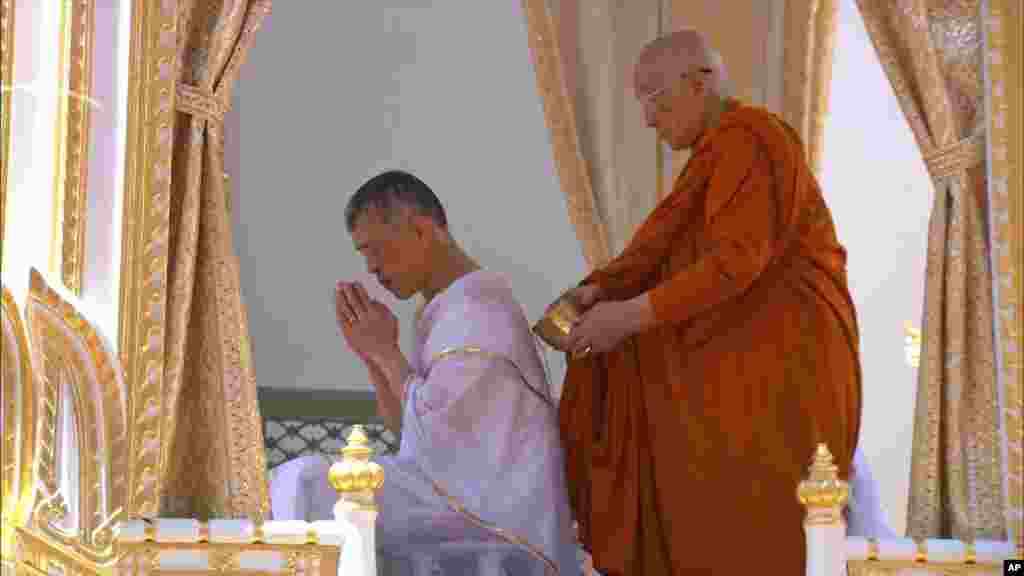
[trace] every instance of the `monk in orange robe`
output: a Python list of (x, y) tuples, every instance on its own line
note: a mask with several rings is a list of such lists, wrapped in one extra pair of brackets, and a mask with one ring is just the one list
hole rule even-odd
[(643, 50), (635, 65), (635, 90), (644, 103), (646, 120), (672, 148), (693, 151), (671, 194), (656, 207), (620, 256), (585, 278), (570, 294), (585, 310), (568, 336), (569, 363), (559, 410), (571, 501), (583, 543), (604, 575), (762, 574), (799, 575), (805, 572), (804, 510), (795, 496), (819, 442), (828, 444), (842, 477), (848, 480), (861, 422), (861, 378), (855, 310), (847, 287), (845, 250), (837, 240), (832, 218), (806, 160), (798, 134), (775, 115), (724, 97), (720, 88), (724, 67), (698, 31), (683, 30), (654, 41)]

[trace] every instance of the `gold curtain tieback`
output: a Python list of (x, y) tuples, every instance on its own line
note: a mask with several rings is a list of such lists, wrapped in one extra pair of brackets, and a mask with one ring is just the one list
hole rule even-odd
[(983, 163), (986, 157), (985, 138), (984, 132), (961, 140), (951, 145), (933, 150), (924, 155), (924, 162), (929, 173), (934, 181), (939, 181), (975, 166)]
[(180, 112), (189, 114), (196, 118), (219, 124), (223, 124), (225, 116), (228, 110), (228, 105), (222, 99), (212, 92), (186, 84), (176, 83), (176, 109)]

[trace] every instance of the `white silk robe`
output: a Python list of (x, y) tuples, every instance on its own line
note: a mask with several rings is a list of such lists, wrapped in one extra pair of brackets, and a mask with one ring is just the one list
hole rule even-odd
[[(445, 573), (463, 573), (483, 556), (500, 557), (507, 572), (527, 574), (554, 574), (575, 576), (581, 572), (565, 485), (563, 457), (558, 430), (556, 405), (527, 320), (504, 279), (483, 269), (463, 277), (424, 306), (416, 324), (414, 372), (405, 384), (400, 451), (395, 456), (377, 458), (385, 473), (384, 485), (378, 494), (377, 542), (382, 573), (408, 574), (416, 563), (438, 558)], [(290, 474), (304, 485), (299, 505), (274, 504), (274, 519), (330, 519), (337, 496), (326, 485), (327, 462), (317, 456), (287, 462), (277, 474), (279, 480)]]

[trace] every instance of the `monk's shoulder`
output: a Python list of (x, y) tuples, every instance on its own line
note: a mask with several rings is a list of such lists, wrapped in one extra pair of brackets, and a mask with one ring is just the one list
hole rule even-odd
[(782, 142), (788, 143), (799, 140), (799, 136), (796, 131), (777, 115), (761, 107), (749, 106), (740, 106), (723, 116), (719, 135), (723, 137), (719, 143), (723, 146), (731, 145), (738, 148), (753, 148), (777, 145)]
[(726, 162), (732, 165), (743, 164), (751, 164), (760, 155), (763, 144), (754, 125), (746, 122), (730, 119), (730, 121), (722, 123), (707, 140), (704, 152), (708, 153), (710, 162), (709, 169), (721, 162)]

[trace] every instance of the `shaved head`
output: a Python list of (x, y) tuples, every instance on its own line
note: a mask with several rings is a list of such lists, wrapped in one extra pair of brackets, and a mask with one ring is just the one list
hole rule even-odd
[(725, 88), (725, 68), (721, 57), (709, 44), (703, 34), (692, 28), (684, 28), (658, 38), (647, 44), (637, 57), (634, 68), (634, 89), (636, 97), (643, 102), (645, 122), (657, 131), (660, 138), (677, 150), (691, 147), (708, 128), (716, 123), (727, 94)]
[(724, 86), (725, 68), (719, 53), (711, 48), (704, 35), (692, 28), (684, 28), (652, 40), (644, 47), (637, 58), (634, 69), (634, 79), (638, 97), (643, 97), (664, 87), (674, 79), (701, 69), (711, 70), (712, 89), (719, 93)]

